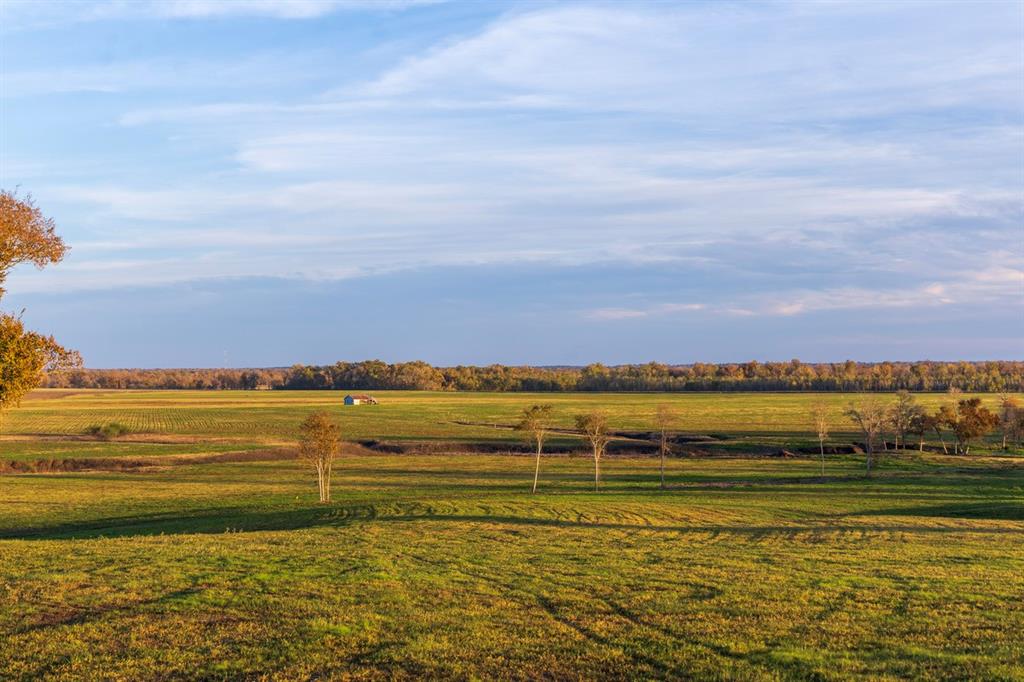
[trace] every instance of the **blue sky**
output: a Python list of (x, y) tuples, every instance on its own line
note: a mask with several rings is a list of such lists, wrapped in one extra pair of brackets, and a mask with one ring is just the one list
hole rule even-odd
[(3, 306), (83, 352), (88, 366), (249, 366), (365, 359), (552, 364), (774, 360), (1024, 358), (1024, 6), (1016, 2), (643, 3), (194, 0), (26, 3), (0, 0), (0, 186), (28, 191), (56, 221), (73, 251), (56, 269), (15, 271)]

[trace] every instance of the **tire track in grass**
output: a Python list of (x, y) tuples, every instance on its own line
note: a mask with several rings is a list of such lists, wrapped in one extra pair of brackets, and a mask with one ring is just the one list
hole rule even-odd
[(600, 647), (612, 653), (621, 653), (626, 655), (636, 664), (640, 664), (655, 671), (665, 678), (671, 677), (671, 673), (677, 672), (674, 668), (636, 648), (612, 640), (562, 614), (557, 604), (545, 595), (537, 594), (479, 570), (469, 570), (462, 565), (458, 566), (445, 562), (416, 555), (411, 553), (408, 557), (422, 564), (442, 569), (447, 573), (457, 573), (472, 579), (492, 586), (505, 598), (519, 604), (524, 608), (539, 607), (553, 621), (562, 627), (574, 632), (591, 645)]

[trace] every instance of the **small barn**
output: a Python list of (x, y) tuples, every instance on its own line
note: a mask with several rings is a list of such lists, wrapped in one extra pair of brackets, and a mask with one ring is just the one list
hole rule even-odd
[(364, 394), (351, 394), (344, 397), (344, 405), (361, 405), (366, 404), (373, 405), (378, 404), (378, 401), (372, 396)]

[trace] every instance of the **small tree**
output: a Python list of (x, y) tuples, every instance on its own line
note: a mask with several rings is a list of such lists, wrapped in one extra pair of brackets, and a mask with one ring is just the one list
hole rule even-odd
[(911, 418), (907, 429), (907, 433), (918, 437), (919, 445), (918, 450), (922, 453), (925, 440), (926, 433), (935, 427), (932, 422), (934, 418), (930, 415), (922, 408), (918, 406), (918, 408)]
[(958, 401), (956, 412), (946, 412), (946, 424), (953, 432), (956, 438), (956, 453), (968, 455), (972, 441), (992, 431), (999, 423), (999, 416), (982, 405), (980, 398), (971, 398)]
[(525, 435), (528, 441), (535, 445), (536, 449), (535, 472), (532, 489), (532, 493), (536, 493), (539, 479), (539, 470), (543, 445), (551, 425), (552, 406), (548, 404), (534, 405), (523, 410), (519, 422), (516, 426), (517, 430), (522, 431)]
[(587, 414), (577, 415), (575, 419), (576, 427), (580, 430), (591, 445), (594, 462), (594, 487), (595, 491), (599, 490), (600, 474), (600, 462), (610, 438), (608, 431), (608, 420), (607, 413), (600, 411), (595, 411)]
[(956, 419), (956, 410), (948, 405), (941, 405), (936, 412), (928, 417), (928, 423), (934, 431), (939, 439), (943, 449), (944, 454), (948, 454), (948, 449), (944, 439), (943, 430), (949, 421)]
[(670, 451), (669, 436), (669, 432), (677, 423), (679, 416), (677, 411), (670, 404), (660, 404), (657, 408), (655, 416), (656, 425), (658, 430), (659, 436), (660, 472), (660, 489), (665, 490), (665, 467), (666, 457)]
[(819, 445), (821, 462), (821, 474), (824, 475), (825, 471), (825, 460), (824, 443), (829, 435), (829, 412), (827, 404), (823, 401), (817, 401), (812, 405), (811, 414), (813, 425), (819, 441)]
[(1013, 418), (1008, 427), (1009, 439), (1015, 446), (1019, 446), (1021, 441), (1024, 436), (1024, 408), (1017, 408), (1014, 413)]
[(896, 449), (902, 448), (906, 449), (905, 439), (915, 415), (919, 412), (919, 407), (916, 403), (914, 396), (905, 390), (901, 390), (896, 393), (896, 399), (890, 408), (890, 423), (893, 429)]
[(331, 489), (331, 478), (333, 463), (340, 449), (340, 428), (325, 411), (311, 413), (302, 423), (299, 451), (299, 457), (313, 466), (317, 473), (319, 492), (319, 502), (326, 503), (330, 501)]
[(874, 451), (874, 444), (879, 434), (883, 432), (888, 416), (888, 412), (885, 406), (875, 398), (863, 401), (858, 405), (851, 404), (845, 413), (861, 430), (865, 437), (867, 475), (870, 476)]
[(1000, 394), (1000, 411), (999, 415), (1002, 434), (1002, 450), (1008, 450), (1008, 440), (1014, 440), (1016, 435), (1014, 432), (1016, 423), (1019, 421), (1018, 414), (1021, 410), (1019, 402), (1015, 397), (1008, 394)]

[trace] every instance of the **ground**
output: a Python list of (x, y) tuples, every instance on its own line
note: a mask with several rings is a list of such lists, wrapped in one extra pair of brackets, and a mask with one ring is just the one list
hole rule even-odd
[[(317, 504), (315, 479), (289, 457), (288, 444), (303, 414), (340, 396), (320, 393), (87, 393), (39, 393), (5, 421), (0, 457), (23, 462), (152, 460), (153, 465), (121, 471), (92, 466), (84, 470), (0, 475), (0, 677), (7, 679), (384, 679), (421, 677), (475, 679), (727, 678), (731, 679), (852, 678), (1024, 679), (1024, 458), (990, 449), (968, 459), (934, 452), (887, 454), (873, 479), (864, 479), (862, 455), (829, 455), (824, 478), (814, 457), (744, 456), (743, 445), (807, 445), (805, 409), (812, 397), (789, 395), (673, 396), (687, 411), (691, 433), (719, 433), (715, 455), (671, 458), (668, 490), (660, 491), (657, 458), (621, 454), (606, 460), (602, 491), (593, 493), (591, 462), (584, 456), (552, 455), (543, 462), (540, 494), (530, 495), (532, 459), (510, 454), (389, 454), (358, 447), (338, 461), (332, 504)], [(362, 439), (514, 442), (514, 432), (474, 424), (510, 424), (517, 409), (538, 396), (403, 394), (386, 395), (378, 407), (332, 408), (351, 436)], [(663, 396), (548, 396), (567, 426), (573, 411), (598, 403), (613, 408), (617, 428), (638, 430)], [(131, 425), (133, 441), (76, 440), (89, 426), (115, 420)], [(851, 397), (833, 396), (837, 411)]]

